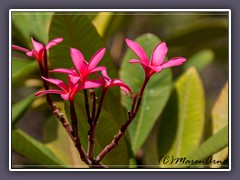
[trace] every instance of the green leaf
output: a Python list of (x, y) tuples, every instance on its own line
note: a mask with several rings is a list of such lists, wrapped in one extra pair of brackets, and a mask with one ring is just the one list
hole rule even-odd
[[(59, 44), (50, 50), (50, 58), (53, 68), (71, 68), (74, 66), (71, 59), (70, 54), (70, 47), (79, 49), (83, 53), (85, 60), (89, 61), (96, 51), (106, 46), (93, 25), (87, 17), (87, 16), (81, 14), (77, 15), (63, 15), (57, 13), (53, 15), (52, 21), (50, 26), (49, 39), (52, 39), (58, 37), (62, 37), (64, 38), (63, 42)], [(109, 76), (117, 77), (116, 68), (110, 55), (109, 50), (107, 50), (104, 56), (99, 65), (103, 65), (107, 67)], [(59, 76), (61, 75), (56, 73), (56, 76), (62, 78), (67, 76), (65, 75)]]
[[(213, 108), (212, 113), (212, 120), (213, 134), (215, 134), (228, 124), (228, 83), (226, 83), (224, 87), (222, 89), (220, 95), (217, 100)], [(221, 151), (213, 155), (213, 159), (217, 161), (223, 161), (227, 158), (228, 154), (228, 148), (226, 147)], [(219, 164), (212, 164), (211, 167), (216, 168), (222, 166)]]
[[(118, 132), (120, 128), (119, 121), (119, 117), (121, 117), (121, 114), (113, 114), (108, 110), (106, 106), (103, 106), (102, 109), (97, 126), (95, 142), (94, 158), (95, 157), (104, 149), (107, 144), (111, 143), (111, 142), (114, 137)], [(85, 110), (84, 99), (83, 95), (79, 92), (75, 97), (75, 108), (77, 111), (78, 124), (79, 128), (79, 133), (81, 141), (81, 143), (85, 149), (86, 150), (87, 149), (88, 139), (88, 133), (89, 127), (87, 122), (87, 118)], [(120, 141), (120, 144), (107, 155), (106, 155), (102, 161), (104, 165), (109, 165), (109, 166), (113, 165), (113, 169), (117, 165), (127, 165), (128, 163), (129, 152), (127, 142), (124, 136)], [(67, 101), (65, 104), (65, 109), (67, 116), (67, 117), (70, 122), (71, 117), (70, 116), (69, 104)], [(114, 108), (120, 107), (114, 98), (112, 98), (110, 102), (114, 102)], [(105, 98), (104, 105), (107, 100)]]
[[(212, 136), (208, 139), (198, 148), (188, 156), (188, 159), (195, 160), (199, 160), (197, 161), (203, 160), (214, 154), (218, 152), (224, 148), (228, 146), (228, 125), (227, 125), (219, 131), (214, 135)], [(214, 157), (213, 160), (215, 160)]]
[(227, 82), (222, 89), (220, 94), (217, 100), (216, 101), (212, 111), (212, 118), (213, 134), (216, 134), (217, 132), (228, 124), (228, 82)]
[[(132, 144), (132, 148), (135, 154), (142, 145), (148, 136), (152, 129), (155, 123), (162, 111), (169, 97), (172, 83), (171, 79), (172, 77), (170, 70), (168, 68), (160, 73), (154, 74), (147, 85), (143, 95), (142, 102), (139, 111), (136, 116), (129, 128), (130, 135)], [(142, 84), (144, 77), (144, 72), (141, 66), (139, 65), (130, 64), (129, 61), (131, 59), (137, 58), (135, 54), (129, 49), (128, 49), (123, 59), (120, 74), (121, 79), (131, 87), (134, 93), (138, 93)], [(134, 40), (141, 45), (146, 52), (149, 58), (150, 58), (153, 49), (160, 41), (155, 35), (151, 34), (144, 34)], [(129, 109), (131, 108), (131, 99), (127, 98), (123, 95), (123, 103), (126, 108)]]
[(48, 35), (49, 23), (51, 19), (53, 13), (51, 12), (12, 12), (12, 30), (13, 38), (17, 40), (20, 43), (17, 45), (25, 45), (25, 48), (32, 48), (32, 43), (30, 38), (33, 37), (38, 41), (42, 43), (46, 44), (48, 39)]
[(12, 146), (13, 150), (35, 162), (40, 165), (42, 165), (45, 167), (52, 167), (56, 168), (59, 167), (63, 167), (62, 164), (63, 164), (55, 155), (52, 151), (40, 142), (36, 140), (21, 130), (20, 129), (16, 129), (12, 131)]
[(224, 62), (228, 59), (228, 48), (227, 44), (228, 34), (228, 25), (229, 23), (227, 18), (202, 18), (202, 19), (191, 21), (172, 30), (171, 33), (167, 33), (170, 35), (165, 36), (164, 42), (165, 40), (170, 48), (171, 46), (171, 51), (169, 51), (169, 56), (176, 54), (181, 54), (181, 56), (188, 57), (197, 52), (205, 48), (211, 47), (215, 55), (216, 60), (220, 60)]
[(37, 61), (31, 62), (33, 61), (28, 61), (24, 59), (16, 58), (12, 58), (12, 84), (19, 83), (19, 80), (21, 83), (21, 79), (36, 71), (38, 69), (38, 65)]
[(205, 118), (205, 103), (203, 86), (200, 78), (195, 68), (191, 68), (180, 76), (175, 85), (175, 88), (161, 118), (161, 122), (159, 132), (158, 144), (159, 152), (159, 157), (166, 154), (175, 157), (184, 157), (188, 155), (199, 146), (202, 137)]
[(228, 20), (226, 19), (201, 19), (203, 20), (194, 21), (188, 24), (186, 24), (180, 28), (176, 29), (166, 38), (166, 43), (167, 41), (169, 46), (185, 46), (196, 45), (196, 43), (200, 44), (209, 43), (209, 41), (213, 41), (220, 38), (225, 37), (227, 36), (228, 32)]
[(214, 52), (212, 50), (208, 49), (203, 49), (205, 50), (202, 50), (196, 53), (188, 59), (186, 63), (183, 66), (186, 71), (189, 67), (194, 66), (198, 72), (202, 71), (205, 67), (209, 65), (214, 59)]
[[(44, 135), (44, 144), (63, 162), (65, 166), (72, 168), (76, 168), (76, 167), (80, 168), (84, 168), (89, 167), (83, 162), (82, 162), (78, 152), (74, 145), (74, 144), (64, 128), (56, 117), (52, 116), (51, 117), (47, 119), (46, 124), (45, 122), (43, 137)], [(64, 108), (60, 108), (60, 112), (63, 112)]]
[(99, 35), (103, 36), (105, 32), (108, 27), (108, 26), (113, 14), (113, 12), (99, 12), (96, 17), (92, 20), (93, 25), (96, 27), (97, 31), (99, 34)]
[(14, 127), (15, 125), (22, 116), (29, 108), (30, 104), (31, 105), (35, 98), (34, 94), (32, 94), (30, 95), (18, 102), (14, 104), (13, 103), (12, 110), (12, 126)]

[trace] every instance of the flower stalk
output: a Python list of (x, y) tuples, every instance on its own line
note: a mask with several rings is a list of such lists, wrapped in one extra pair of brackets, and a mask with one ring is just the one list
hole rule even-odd
[[(128, 117), (127, 121), (123, 124), (118, 132), (114, 137), (111, 143), (106, 146), (99, 154), (96, 158), (96, 163), (98, 163), (114, 148), (118, 145), (120, 140), (124, 134), (126, 130), (131, 123), (135, 117), (138, 111), (141, 104), (141, 101), (144, 90), (149, 80), (148, 76), (147, 78), (146, 76), (145, 79), (137, 96), (134, 95), (132, 99), (132, 105), (131, 110)], [(137, 101), (137, 105), (136, 103)], [(136, 108), (135, 106), (136, 104)]]

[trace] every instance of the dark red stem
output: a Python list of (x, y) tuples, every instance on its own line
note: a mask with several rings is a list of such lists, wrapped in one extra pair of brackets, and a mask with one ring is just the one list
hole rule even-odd
[[(131, 111), (129, 114), (127, 121), (123, 124), (118, 132), (114, 137), (111, 143), (106, 146), (100, 153), (97, 157), (95, 162), (98, 163), (115, 147), (117, 146), (121, 138), (128, 127), (131, 123), (132, 121), (135, 117), (138, 111), (140, 106), (143, 93), (147, 83), (148, 83), (149, 79), (150, 78), (145, 77), (145, 79), (139, 92), (137, 97), (137, 105), (136, 102), (136, 97), (133, 96), (133, 100)], [(136, 108), (135, 106), (136, 103)]]
[(95, 121), (95, 116), (96, 100), (96, 96), (94, 91), (92, 90), (90, 90), (91, 95), (92, 99), (92, 103), (91, 116), (91, 120), (92, 120), (90, 124), (89, 123), (90, 128), (88, 134), (88, 158), (93, 161), (94, 144), (94, 140), (96, 132), (96, 126), (93, 122)]

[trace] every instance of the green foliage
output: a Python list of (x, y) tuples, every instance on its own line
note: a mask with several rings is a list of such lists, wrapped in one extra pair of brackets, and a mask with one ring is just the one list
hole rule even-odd
[(227, 62), (228, 58), (227, 42), (228, 26), (228, 20), (224, 18), (201, 18), (191, 21), (183, 25), (176, 28), (164, 38), (168, 45), (174, 49), (170, 54), (172, 55), (172, 53), (176, 54), (180, 53), (184, 56), (188, 57), (193, 54), (203, 49), (211, 47), (215, 55), (215, 58), (224, 62)]
[[(227, 125), (228, 125), (228, 82), (227, 82), (222, 89), (220, 94), (217, 100), (216, 101), (212, 111), (212, 120), (213, 134), (214, 134), (218, 133), (221, 129)], [(227, 158), (228, 154), (228, 146), (221, 151), (215, 154), (214, 153), (213, 159), (217, 161), (223, 161)], [(221, 164), (214, 164), (210, 167), (212, 167), (216, 168), (221, 166)]]
[(203, 49), (205, 50), (202, 50), (198, 52), (189, 58), (187, 62), (183, 65), (185, 71), (186, 70), (190, 67), (193, 66), (195, 66), (196, 70), (199, 72), (201, 71), (211, 63), (214, 59), (214, 52), (212, 50), (208, 49)]
[[(60, 121), (53, 116), (51, 116), (51, 117), (47, 119), (46, 123), (45, 123), (43, 136), (44, 140), (44, 144), (63, 162), (64, 166), (71, 168), (84, 168), (88, 167), (85, 163), (81, 161), (80, 157), (72, 141), (68, 135), (66, 131), (59, 122)], [(64, 111), (63, 105), (59, 106), (61, 112), (65, 112)]]
[[(169, 96), (172, 83), (171, 78), (171, 73), (169, 69), (167, 69), (158, 74), (153, 75), (150, 80), (146, 88), (142, 99), (142, 103), (138, 113), (129, 128), (132, 146), (134, 153), (140, 148), (148, 136), (157, 119), (165, 105), (167, 101)], [(129, 62), (130, 59), (137, 58), (135, 54), (129, 49), (128, 49), (123, 59), (120, 75), (121, 79), (129, 85), (132, 89), (134, 93), (138, 93), (143, 82), (144, 76), (143, 68), (139, 65), (131, 65)], [(154, 48), (161, 41), (157, 37), (152, 34), (144, 34), (137, 38), (136, 40), (143, 48), (146, 52), (149, 57), (149, 59)], [(131, 108), (131, 103), (130, 99), (123, 96), (123, 104), (127, 109)]]
[(197, 160), (203, 160), (214, 154), (218, 152), (227, 146), (228, 146), (228, 125), (227, 125), (219, 131), (213, 136), (212, 136), (208, 139), (198, 148), (191, 153), (188, 157), (188, 159)]
[(38, 70), (38, 65), (37, 61), (31, 62), (33, 61), (28, 61), (24, 59), (16, 58), (12, 58), (12, 84), (14, 84), (14, 85), (20, 82), (21, 82), (22, 79), (25, 78), (37, 70)]
[(45, 13), (47, 12), (12, 12), (12, 32), (14, 40), (17, 41), (22, 44), (27, 45), (24, 47), (31, 49), (32, 47), (32, 42), (30, 41), (30, 37), (32, 37), (36, 40), (42, 43), (46, 44), (48, 39), (48, 33), (49, 23), (51, 19), (53, 13), (51, 12)]
[[(51, 49), (50, 53), (50, 60), (52, 64), (52, 68), (69, 68), (74, 67), (70, 56), (70, 47), (79, 49), (84, 55), (86, 61), (89, 61), (96, 51), (103, 47), (107, 47), (102, 39), (98, 34), (95, 28), (89, 19), (84, 15), (61, 15), (57, 13), (53, 15), (52, 21), (50, 26), (49, 39), (52, 39), (58, 37), (63, 37), (64, 39), (62, 43), (55, 47)], [(108, 67), (108, 73), (111, 78), (111, 76), (116, 77), (117, 75), (116, 68), (114, 64), (110, 55), (108, 49), (104, 56), (99, 65), (103, 65)], [(64, 77), (57, 74), (55, 75), (58, 77)]]
[[(161, 119), (162, 123), (160, 126), (158, 143), (159, 149), (159, 157), (166, 154), (176, 157), (183, 157), (188, 155), (199, 146), (202, 137), (205, 117), (205, 107), (204, 92), (201, 80), (195, 68), (191, 68), (180, 76), (175, 85), (174, 91), (171, 97), (169, 102), (164, 111), (164, 113)], [(164, 139), (167, 138), (168, 140)]]
[(54, 168), (56, 168), (63, 167), (63, 163), (58, 159), (52, 151), (40, 142), (36, 140), (21, 130), (19, 129), (16, 129), (12, 130), (12, 147), (15, 151), (24, 156), (30, 159), (36, 163), (40, 165), (43, 165), (43, 167)]
[(17, 122), (19, 121), (22, 116), (29, 108), (29, 107), (32, 103), (35, 97), (32, 93), (31, 95), (30, 95), (18, 102), (14, 104), (13, 103), (12, 110), (12, 126), (14, 127)]

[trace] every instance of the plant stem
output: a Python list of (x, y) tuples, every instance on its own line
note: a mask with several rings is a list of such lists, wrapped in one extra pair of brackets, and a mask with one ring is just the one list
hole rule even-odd
[(133, 95), (133, 100), (132, 107), (127, 120), (121, 127), (117, 134), (114, 137), (111, 143), (106, 146), (100, 153), (97, 157), (95, 162), (98, 163), (115, 147), (117, 146), (121, 138), (128, 127), (131, 123), (132, 121), (135, 117), (138, 111), (140, 106), (143, 93), (147, 83), (148, 83), (149, 79), (150, 78), (145, 77), (144, 81), (138, 94), (137, 104), (135, 108), (136, 100), (136, 99)]
[(88, 123), (91, 124), (92, 118), (91, 120), (89, 107), (88, 96), (87, 89), (82, 90), (84, 91), (84, 96), (85, 104), (85, 108), (88, 120)]
[[(39, 64), (41, 71), (42, 76), (46, 78), (48, 78), (48, 71), (47, 56), (47, 52), (45, 48), (44, 57), (44, 63), (40, 64), (39, 62)], [(52, 108), (53, 110), (53, 103), (49, 94), (46, 94), (46, 98), (48, 103)], [(49, 90), (49, 86), (47, 82), (45, 81), (43, 81), (45, 90)]]
[(96, 96), (94, 91), (92, 90), (89, 92), (91, 93), (92, 101), (91, 117), (91, 121), (92, 120), (90, 124), (89, 123), (90, 127), (88, 134), (88, 157), (92, 162), (93, 160), (94, 144), (94, 139), (96, 131), (96, 125), (94, 125), (95, 117), (96, 100)]
[(91, 119), (94, 120), (95, 118), (96, 104), (96, 95), (94, 91), (92, 90), (90, 90), (90, 92), (92, 99), (92, 104), (91, 115)]
[(149, 80), (148, 76), (147, 78), (146, 76), (142, 85), (139, 93), (138, 94), (137, 104), (134, 111), (133, 112), (133, 113), (134, 118), (139, 109), (141, 102), (143, 93), (146, 86)]
[(88, 158), (87, 155), (80, 142), (80, 139), (78, 135), (78, 126), (76, 113), (74, 105), (74, 100), (72, 99), (73, 100), (69, 100), (70, 104), (71, 121), (72, 121), (73, 134), (74, 138), (75, 146), (78, 150), (80, 155), (81, 159), (89, 165), (91, 164), (91, 162)]
[(101, 111), (104, 98), (107, 91), (108, 90), (103, 87), (101, 95), (99, 102), (97, 113), (96, 117), (94, 121), (94, 124), (97, 124)]
[(96, 117), (94, 116), (95, 112), (95, 107), (94, 107), (96, 104), (95, 92), (92, 96), (93, 100), (91, 101), (93, 102), (92, 109), (92, 123), (90, 124), (89, 137), (88, 152), (88, 156), (91, 161), (92, 159), (92, 164), (95, 165), (96, 165), (96, 164), (93, 159), (94, 144), (95, 140), (96, 130), (96, 126), (98, 122), (99, 117), (101, 112), (101, 107), (102, 109), (103, 102), (107, 89), (103, 88), (102, 91), (99, 103), (97, 112)]
[[(75, 133), (72, 129), (69, 123), (64, 117), (62, 113), (61, 114), (59, 110), (53, 102), (49, 94), (47, 94), (47, 102), (51, 107), (53, 111), (53, 112), (58, 119), (61, 123), (64, 128), (67, 132), (69, 136), (73, 142), (78, 151), (80, 155), (80, 157), (86, 164), (90, 165), (91, 163), (91, 162), (88, 158), (86, 153), (81, 144), (80, 141), (79, 137), (76, 138)], [(41, 75), (46, 78), (48, 78), (48, 73), (47, 58), (47, 54), (45, 49), (44, 60), (44, 67), (43, 64), (39, 63), (39, 66), (41, 71)], [(49, 88), (49, 86), (47, 82), (43, 80), (45, 90), (48, 90)], [(72, 133), (72, 132), (74, 132), (74, 137)], [(76, 111), (75, 113), (75, 118), (76, 116)], [(101, 166), (100, 164), (99, 166)], [(75, 109), (74, 110), (75, 112)], [(74, 115), (74, 112), (73, 113)]]

